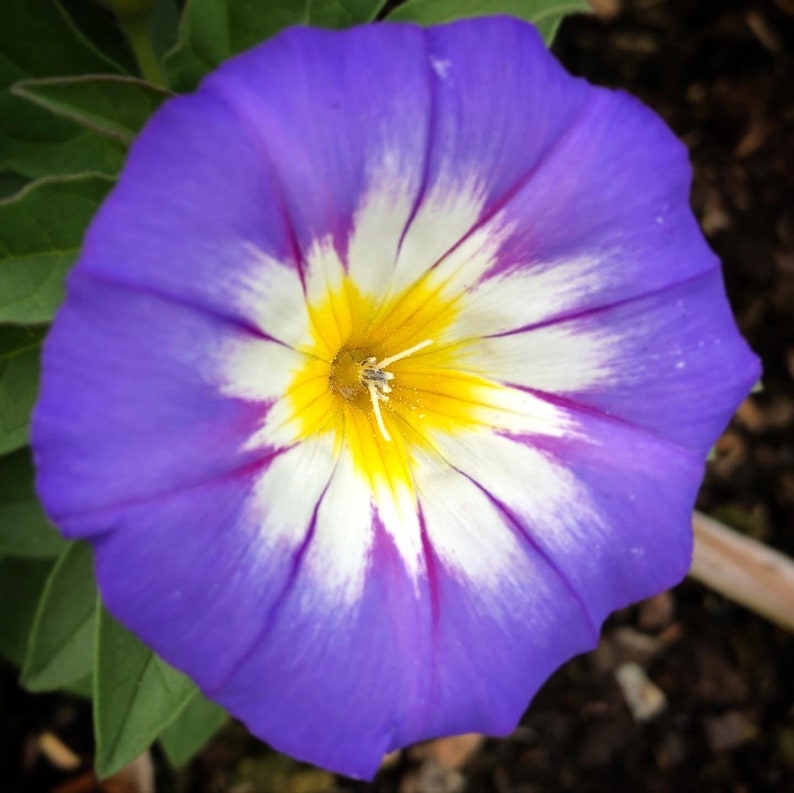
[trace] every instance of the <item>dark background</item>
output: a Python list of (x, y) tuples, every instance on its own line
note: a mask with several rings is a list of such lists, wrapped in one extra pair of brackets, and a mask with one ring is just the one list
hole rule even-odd
[[(223, 731), (190, 767), (176, 774), (165, 766), (157, 749), (153, 754), (159, 792), (192, 793), (318, 793), (325, 791), (420, 793), (513, 793), (631, 791), (794, 792), (794, 637), (689, 580), (671, 592), (613, 616), (598, 650), (568, 663), (542, 688), (513, 737), (472, 747), (444, 744), (402, 753), (369, 785), (352, 782), (275, 756), (234, 724)], [(598, 16), (566, 19), (553, 49), (570, 70), (599, 84), (624, 88), (655, 108), (689, 147), (694, 168), (693, 205), (711, 245), (723, 260), (728, 293), (742, 331), (764, 362), (764, 390), (746, 402), (718, 445), (699, 502), (700, 509), (794, 557), (794, 145), (794, 0), (597, 0)], [(101, 790), (90, 774), (90, 715), (85, 704), (61, 695), (31, 697), (15, 686), (15, 671), (0, 666), (0, 791), (49, 791), (83, 793)], [(627, 662), (637, 663), (666, 698), (663, 711), (651, 721), (636, 723), (616, 682), (615, 669)], [(66, 773), (36, 753), (36, 738), (44, 730), (51, 730), (82, 758), (81, 770)], [(144, 790), (132, 778), (104, 784), (107, 793)]]

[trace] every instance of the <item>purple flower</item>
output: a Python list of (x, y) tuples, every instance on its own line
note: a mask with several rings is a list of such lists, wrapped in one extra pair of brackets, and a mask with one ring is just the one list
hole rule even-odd
[(45, 350), (43, 385), (33, 432), (42, 501), (65, 535), (93, 542), (102, 594), (111, 612), (275, 748), (351, 775), (371, 776), (386, 751), (432, 736), (473, 731), (502, 734), (512, 730), (533, 693), (562, 661), (593, 646), (607, 613), (678, 582), (689, 566), (690, 516), (706, 452), (758, 375), (758, 364), (738, 335), (726, 301), (719, 269), (688, 208), (689, 170), (685, 149), (650, 111), (622, 93), (595, 88), (564, 73), (530, 26), (502, 17), (428, 29), (396, 25), (365, 26), (341, 33), (295, 28), (220, 67), (194, 95), (171, 100), (152, 120), (134, 147), (118, 186), (95, 219)]

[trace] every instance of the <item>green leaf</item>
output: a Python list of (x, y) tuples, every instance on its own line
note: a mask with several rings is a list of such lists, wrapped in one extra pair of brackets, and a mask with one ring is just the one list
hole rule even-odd
[(87, 174), (73, 177), (61, 177), (34, 182), (17, 195), (0, 203), (0, 322), (36, 323), (49, 321), (63, 298), (63, 281), (65, 274), (78, 255), (85, 229), (113, 183), (112, 179), (96, 174)]
[(228, 719), (227, 713), (219, 706), (199, 694), (192, 699), (181, 713), (163, 732), (160, 737), (160, 743), (170, 763), (175, 767), (180, 767), (188, 763), (209, 741)]
[(300, 24), (339, 28), (374, 19), (385, 0), (267, 0), (187, 0), (180, 28), (179, 42), (166, 58), (164, 64), (169, 86), (179, 91), (192, 91), (203, 76), (229, 57), (264, 41), (288, 26)]
[(335, 29), (344, 28), (374, 20), (378, 13), (385, 4), (386, 0), (324, 0), (320, 2), (310, 2), (308, 8), (308, 17), (305, 24)]
[(69, 684), (73, 684), (89, 675), (93, 668), (93, 646), (98, 598), (93, 572), (93, 556), (89, 545), (82, 543), (73, 543), (64, 551), (53, 568), (40, 599), (32, 628), (21, 680), (22, 684), (32, 691), (53, 690)]
[(67, 546), (66, 542), (49, 523), (34, 492), (34, 472), (29, 448), (0, 457), (0, 554), (15, 556), (48, 558), (60, 555)]
[(177, 44), (179, 31), (180, 7), (177, 0), (157, 0), (149, 20), (148, 25), (155, 53), (160, 60)]
[(63, 690), (74, 695), (87, 699), (91, 699), (93, 695), (93, 679), (92, 674), (86, 677), (65, 686)]
[(25, 655), (29, 634), (34, 618), (38, 600), (53, 564), (52, 560), (34, 560), (5, 557), (0, 560), (0, 601), (3, 605), (0, 609), (0, 654), (16, 666), (21, 665)]
[(4, 168), (31, 179), (90, 172), (100, 173), (112, 176), (118, 173), (124, 161), (125, 147), (117, 141), (99, 135), (67, 120), (55, 118), (48, 112), (6, 92), (0, 91), (0, 168)]
[(0, 52), (3, 61), (30, 76), (57, 76), (107, 72), (120, 72), (120, 67), (97, 50), (85, 39), (59, 4), (53, 0), (3, 0), (3, 23), (0, 27)]
[(58, 76), (72, 76), (90, 73), (120, 73), (120, 67), (97, 50), (82, 36), (58, 2), (51, 0), (4, 0), (0, 28), (0, 167), (33, 178), (49, 175), (93, 171), (113, 174), (120, 168), (124, 152), (122, 145), (96, 135), (66, 120), (56, 120), (48, 113), (10, 94), (9, 87), (18, 80)]
[(440, 24), (458, 19), (500, 14), (513, 16), (534, 23), (538, 28), (545, 41), (550, 44), (554, 37), (561, 21), (566, 15), (591, 11), (586, 0), (409, 0), (394, 10), (386, 18), (391, 21), (403, 21), (414, 22), (424, 25)]
[(109, 75), (90, 76), (81, 77), (51, 78), (21, 81), (12, 86), (12, 93), (26, 99), (58, 116), (66, 118), (95, 132), (118, 140), (128, 146), (157, 107), (172, 94), (137, 78)]
[(85, 39), (98, 51), (118, 65), (122, 71), (131, 74), (137, 74), (137, 66), (134, 55), (118, 23), (110, 12), (98, 2), (83, 0), (57, 0), (71, 21)]
[(39, 359), (39, 350), (43, 333), (41, 329), (0, 325), (0, 455), (27, 445), (29, 434), (29, 420), (38, 389)]
[(12, 196), (22, 190), (28, 183), (28, 179), (17, 174), (9, 172), (2, 172), (0, 175), (0, 202)]
[(175, 719), (198, 690), (188, 678), (168, 665), (102, 609), (99, 613), (96, 647), (93, 708), (95, 733), (97, 742), (96, 771), (100, 778), (106, 778), (125, 766), (155, 741), (166, 726)]

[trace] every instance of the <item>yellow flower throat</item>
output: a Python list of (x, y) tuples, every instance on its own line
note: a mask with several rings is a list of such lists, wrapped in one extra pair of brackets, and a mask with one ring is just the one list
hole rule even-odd
[(379, 403), (389, 401), (389, 395), (393, 390), (389, 382), (394, 379), (394, 375), (386, 370), (387, 366), (411, 355), (432, 344), (432, 340), (426, 340), (408, 349), (380, 361), (374, 356), (368, 356), (361, 350), (343, 350), (332, 360), (329, 376), (329, 383), (331, 391), (352, 402), (360, 401), (362, 389), (367, 391), (380, 433), (386, 442), (391, 441), (391, 436), (384, 424)]
[(410, 481), (410, 464), (413, 448), (432, 449), (434, 431), (453, 432), (478, 423), (477, 408), (489, 403), (483, 389), (493, 389), (497, 385), (464, 370), (465, 349), (472, 340), (451, 340), (449, 331), (459, 313), (459, 299), (443, 297), (443, 283), (431, 284), (428, 276), (385, 302), (362, 294), (348, 278), (309, 307), (311, 342), (302, 349), (307, 361), (290, 384), (287, 395), (300, 440), (319, 433), (334, 432), (336, 444), (348, 446), (357, 468), (374, 482)]

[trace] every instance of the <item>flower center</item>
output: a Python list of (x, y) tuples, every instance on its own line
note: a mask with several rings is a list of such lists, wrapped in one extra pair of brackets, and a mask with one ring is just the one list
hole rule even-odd
[(331, 433), (337, 453), (344, 451), (373, 492), (413, 492), (411, 467), (420, 454), (433, 454), (439, 436), (454, 434), (490, 421), (494, 387), (466, 365), (466, 349), (472, 341), (455, 327), (462, 299), (444, 294), (445, 281), (437, 282), (428, 275), (386, 299), (362, 292), (346, 275), (335, 288), (318, 289), (315, 298), (307, 302), (308, 323), (302, 363), (292, 376), (283, 405), (285, 413), (274, 408), (268, 420), (274, 434), (282, 432), (285, 444)]
[(393, 391), (390, 383), (394, 378), (394, 374), (386, 371), (386, 367), (415, 353), (432, 344), (432, 340), (428, 339), (396, 354), (387, 357), (378, 362), (376, 356), (368, 355), (361, 349), (349, 350), (343, 349), (332, 361), (329, 374), (330, 389), (350, 402), (356, 403), (360, 406), (361, 399), (366, 393), (375, 416), (378, 428), (385, 441), (391, 441), (391, 437), (383, 421), (380, 403), (389, 401), (389, 394)]

